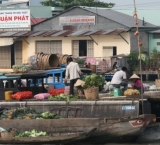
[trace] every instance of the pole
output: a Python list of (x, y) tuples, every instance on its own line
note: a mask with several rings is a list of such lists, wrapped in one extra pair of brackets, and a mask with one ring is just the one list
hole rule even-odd
[[(139, 33), (138, 22), (138, 17), (136, 9), (136, 4), (135, 0), (134, 1), (134, 15), (136, 18), (136, 23), (135, 21), (136, 29), (135, 36), (137, 36), (138, 43), (139, 57), (139, 66), (140, 72), (141, 86), (141, 91), (143, 91), (142, 88), (143, 88), (142, 73), (142, 69), (141, 54), (141, 50), (140, 45), (141, 47), (141, 41), (139, 37)], [(143, 99), (143, 95), (141, 92), (140, 96), (141, 94), (142, 104), (142, 114), (144, 114), (144, 104)]]

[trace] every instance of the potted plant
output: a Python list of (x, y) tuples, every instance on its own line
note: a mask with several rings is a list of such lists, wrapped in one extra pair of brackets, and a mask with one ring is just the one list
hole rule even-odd
[(93, 75), (88, 75), (83, 78), (84, 83), (85, 82), (82, 87), (84, 88), (84, 92), (86, 97), (86, 99), (90, 99), (92, 100), (97, 99), (99, 95), (99, 91), (100, 91), (102, 90), (105, 83), (105, 78), (101, 75), (91, 74)]
[(150, 59), (152, 60), (152, 68), (150, 69), (155, 70), (159, 70), (159, 63), (160, 53), (155, 47), (150, 55)]
[(132, 51), (127, 57), (127, 61), (130, 72), (130, 74), (133, 74), (133, 71), (138, 71), (139, 69), (139, 64), (138, 55), (139, 55), (138, 51)]

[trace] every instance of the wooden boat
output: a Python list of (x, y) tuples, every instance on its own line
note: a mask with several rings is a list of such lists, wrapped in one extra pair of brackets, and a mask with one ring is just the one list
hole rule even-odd
[(87, 131), (76, 133), (72, 133), (68, 134), (66, 133), (56, 134), (52, 134), (52, 136), (48, 136), (42, 137), (44, 136), (38, 137), (16, 137), (4, 138), (0, 138), (0, 143), (7, 144), (24, 144), (28, 143), (30, 144), (35, 143), (33, 144), (38, 143), (55, 143), (53, 144), (60, 143), (64, 143), (64, 144), (73, 142), (82, 140), (90, 136), (96, 129), (95, 128), (91, 129), (93, 130)]
[[(74, 133), (78, 133), (86, 131), (91, 130), (96, 127), (96, 130), (92, 133), (91, 134), (89, 138), (84, 141), (88, 142), (99, 143), (105, 142), (109, 143), (110, 142), (127, 142), (132, 140), (132, 139), (140, 134), (155, 116), (153, 115), (143, 115), (136, 118), (131, 118), (123, 119), (125, 118), (119, 119), (114, 119), (108, 120), (110, 119), (89, 118), (75, 118), (55, 119), (32, 119), (28, 120), (22, 119), (23, 120), (18, 119), (6, 120), (0, 120), (0, 127), (5, 128), (9, 128), (13, 127), (22, 132), (28, 130), (37, 129), (35, 130), (45, 131), (50, 134), (62, 134), (66, 133), (70, 134), (74, 132)], [(3, 140), (5, 139), (0, 139), (0, 143), (9, 143), (6, 141)], [(10, 143), (17, 140), (10, 138)], [(62, 141), (57, 139), (57, 140), (60, 144)], [(37, 141), (39, 140), (33, 139), (33, 141)], [(51, 142), (51, 137), (50, 140)]]
[(160, 123), (154, 123), (146, 127), (144, 131), (139, 135), (136, 141), (138, 143), (159, 143), (160, 141)]

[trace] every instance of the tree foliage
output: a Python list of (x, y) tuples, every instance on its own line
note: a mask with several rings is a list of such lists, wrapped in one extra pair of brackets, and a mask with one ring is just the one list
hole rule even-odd
[(74, 6), (81, 6), (96, 7), (111, 8), (116, 4), (112, 3), (109, 3), (101, 2), (97, 0), (98, 1), (92, 0), (47, 0), (40, 3), (45, 6), (60, 7), (65, 7), (65, 9), (67, 9)]

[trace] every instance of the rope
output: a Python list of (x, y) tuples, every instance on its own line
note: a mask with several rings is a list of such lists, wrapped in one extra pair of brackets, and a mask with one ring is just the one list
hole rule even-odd
[[(142, 74), (142, 70), (141, 55), (141, 50), (140, 46), (142, 46), (142, 43), (139, 37), (139, 29), (138, 24), (139, 24), (138, 20), (138, 16), (136, 8), (136, 4), (135, 0), (133, 0), (134, 2), (134, 13), (133, 17), (137, 18), (136, 19), (135, 23), (136, 27), (136, 32), (134, 34), (137, 38), (138, 42), (139, 56), (139, 60), (140, 66), (139, 64), (140, 71), (141, 85), (141, 90), (143, 87)], [(141, 92), (142, 106), (142, 114), (144, 114), (144, 106), (143, 103), (144, 105), (143, 100), (143, 95)]]

